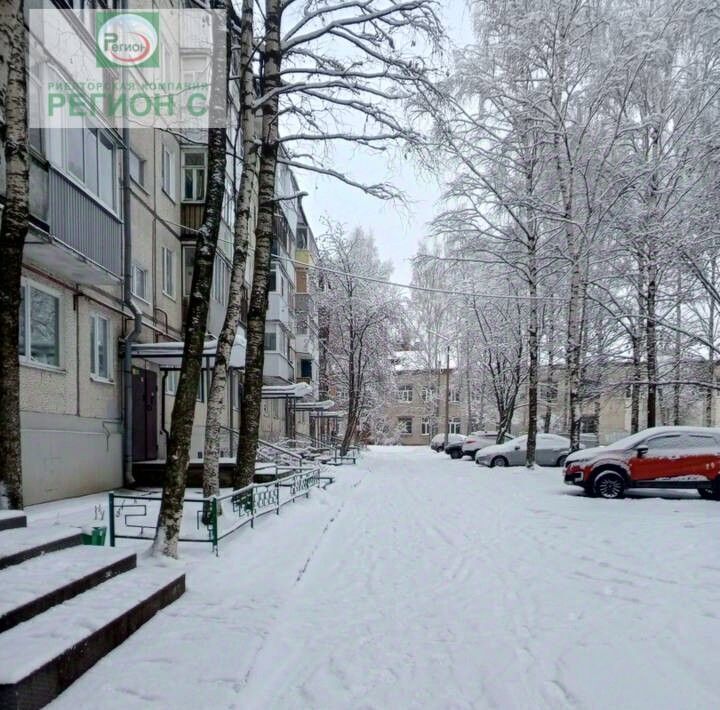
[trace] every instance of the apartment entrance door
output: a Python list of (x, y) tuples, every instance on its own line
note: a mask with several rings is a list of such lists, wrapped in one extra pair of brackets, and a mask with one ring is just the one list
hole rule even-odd
[(157, 373), (149, 370), (135, 368), (132, 375), (133, 391), (133, 460), (138, 461), (157, 459), (158, 453)]

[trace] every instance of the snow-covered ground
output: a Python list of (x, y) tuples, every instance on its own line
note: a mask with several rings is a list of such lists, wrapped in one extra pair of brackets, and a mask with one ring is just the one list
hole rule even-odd
[[(244, 529), (223, 545), (218, 559), (204, 545), (183, 547), (189, 591), (84, 676), (51, 706), (55, 708), (416, 708), (716, 708), (720, 697), (720, 677), (715, 656), (720, 636), (720, 546), (717, 539), (720, 505), (687, 493), (612, 501), (585, 499), (563, 485), (559, 469), (486, 469), (424, 449), (378, 448), (366, 454), (359, 465), (336, 468), (337, 483), (260, 521), (255, 530)], [(98, 501), (91, 498), (30, 511), (32, 517), (65, 519)]]

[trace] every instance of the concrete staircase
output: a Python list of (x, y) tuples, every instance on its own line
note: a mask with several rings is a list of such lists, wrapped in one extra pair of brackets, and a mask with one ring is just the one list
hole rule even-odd
[(110, 652), (159, 611), (182, 595), (186, 589), (184, 573), (163, 567), (147, 566), (137, 567), (136, 553), (105, 547), (83, 546), (79, 529), (59, 526), (26, 526), (25, 516), (2, 513), (0, 517), (0, 709), (5, 710), (23, 710), (44, 707), (101, 658)]

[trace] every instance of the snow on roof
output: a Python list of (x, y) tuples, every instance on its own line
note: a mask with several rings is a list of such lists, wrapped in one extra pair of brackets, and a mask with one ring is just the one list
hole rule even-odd
[[(131, 347), (132, 356), (146, 360), (159, 366), (164, 369), (180, 369), (184, 347), (184, 341), (170, 341), (157, 343), (133, 343)], [(246, 341), (244, 332), (238, 331), (231, 351), (230, 368), (244, 368), (245, 360)], [(215, 356), (217, 348), (217, 339), (204, 341), (203, 352), (203, 367), (208, 368), (214, 367)]]
[(300, 399), (312, 393), (312, 387), (306, 383), (292, 383), (285, 385), (264, 385), (262, 388), (262, 397), (266, 399), (283, 398), (287, 398)]
[(323, 400), (325, 401), (305, 402), (298, 402), (296, 405), (296, 409), (301, 410), (313, 410), (317, 411), (324, 410), (328, 410), (332, 408), (335, 404), (333, 400)]

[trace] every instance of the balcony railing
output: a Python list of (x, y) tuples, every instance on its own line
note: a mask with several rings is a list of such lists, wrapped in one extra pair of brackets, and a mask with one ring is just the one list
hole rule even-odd
[(122, 273), (122, 240), (123, 236), (121, 220), (60, 173), (51, 169), (49, 175), (48, 223), (53, 236), (80, 254), (119, 278)]

